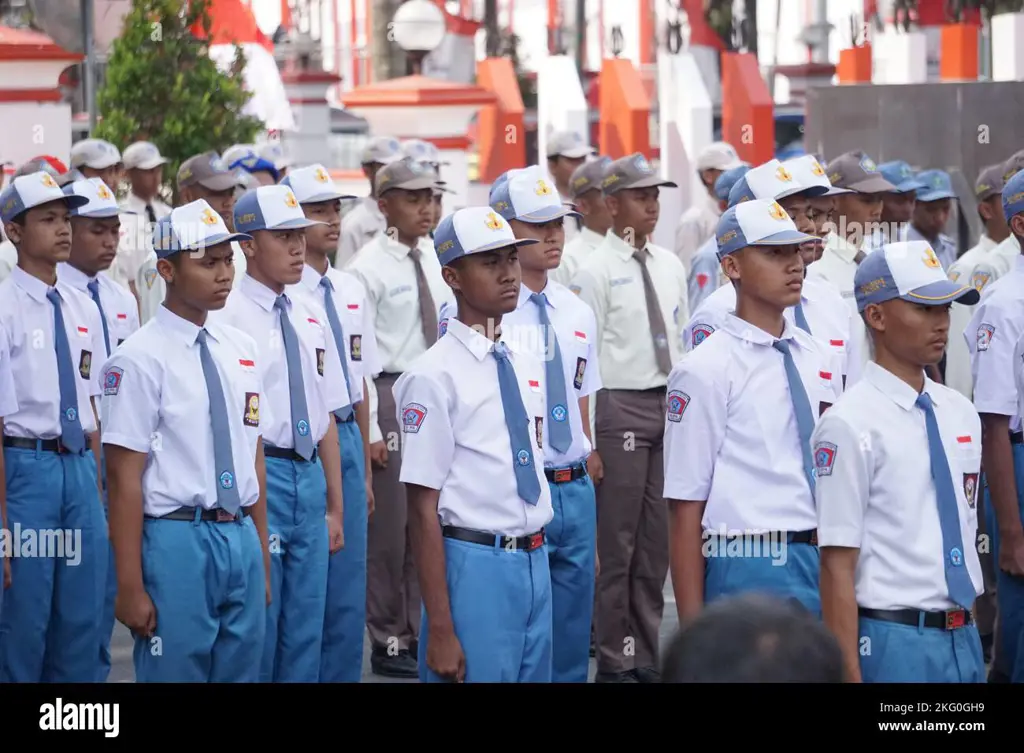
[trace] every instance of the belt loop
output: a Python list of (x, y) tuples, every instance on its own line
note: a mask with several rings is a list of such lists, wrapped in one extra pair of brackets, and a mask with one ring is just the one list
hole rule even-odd
[(202, 520), (203, 508), (199, 505), (195, 505), (194, 511), (193, 524), (198, 527)]
[(923, 634), (925, 626), (926, 613), (923, 611), (918, 611), (918, 630), (919, 634)]

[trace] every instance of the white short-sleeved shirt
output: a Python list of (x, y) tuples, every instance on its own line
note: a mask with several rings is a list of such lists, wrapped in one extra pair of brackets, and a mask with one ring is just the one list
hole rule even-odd
[(15, 386), (11, 365), (10, 345), (8, 336), (4, 327), (0, 324), (0, 418), (15, 413), (18, 408)]
[[(107, 363), (103, 376), (104, 393), (101, 402), (102, 442), (148, 455), (142, 481), (144, 513), (155, 517), (167, 514), (182, 506), (217, 507), (218, 478), (222, 470), (215, 467), (210, 403), (197, 340), (201, 328), (162, 307), (151, 321), (116, 351)], [(242, 507), (257, 502), (260, 490), (255, 465), (261, 423), (266, 416), (256, 343), (250, 336), (228, 325), (207, 321), (207, 345), (217, 366), (227, 406), (235, 481)]]
[[(5, 418), (4, 433), (10, 436), (51, 440), (61, 435), (59, 378), (54, 336), (54, 309), (47, 297), (49, 286), (16, 266), (7, 280), (0, 284), (0, 324), (8, 333), (18, 410)], [(71, 364), (75, 378), (79, 419), (85, 432), (95, 431), (97, 427), (90, 400), (101, 393), (99, 373), (106, 358), (101, 318), (93, 300), (58, 278), (56, 289), (61, 297), (61, 309), (71, 355)]]
[(139, 306), (142, 324), (148, 322), (161, 308), (166, 295), (166, 284), (159, 274), (156, 266), (158, 260), (155, 252), (151, 251), (139, 269), (139, 274), (135, 281), (136, 289), (139, 299)]
[[(132, 334), (139, 329), (138, 306), (135, 298), (127, 289), (101, 274), (92, 279), (83, 272), (67, 263), (58, 264), (58, 277), (79, 290), (92, 300), (92, 295), (87, 286), (95, 278), (99, 284), (98, 291), (104, 317), (107, 323), (111, 353)], [(103, 353), (105, 358), (110, 354)]]
[[(815, 528), (816, 516), (782, 353), (772, 347), (777, 338), (730, 314), (714, 335), (676, 364), (669, 380), (664, 447), (665, 499), (707, 501), (702, 527), (715, 532), (805, 531)], [(788, 341), (815, 420), (835, 402), (842, 389), (835, 355), (786, 320), (783, 338)]]
[(377, 199), (373, 197), (364, 197), (342, 217), (340, 229), (339, 242), (334, 265), (338, 270), (346, 268), (358, 252), (378, 235), (384, 233), (388, 222), (379, 208)]
[[(835, 353), (841, 365), (842, 383), (844, 387), (851, 384), (859, 378), (862, 366), (858, 345), (861, 337), (853, 337), (851, 333), (864, 326), (860, 317), (854, 317), (836, 290), (829, 284), (819, 280), (805, 279), (802, 294), (803, 309), (813, 336)], [(726, 316), (735, 313), (736, 295), (735, 287), (731, 283), (719, 288), (706, 298), (691, 318), (684, 330), (684, 346), (689, 352), (720, 327)], [(795, 326), (795, 308), (789, 308), (784, 311), (785, 319)]]
[[(294, 448), (294, 440), (287, 363), (279, 314), (275, 307), (276, 293), (247, 274), (229, 297), (224, 309), (210, 314), (213, 321), (227, 324), (241, 330), (256, 341), (269, 420), (262, 421), (262, 437), (269, 445), (281, 448)], [(310, 427), (310, 435), (316, 445), (329, 429), (329, 414), (349, 404), (335, 342), (324, 311), (307, 293), (294, 289), (285, 294), (289, 302), (289, 319), (298, 336), (304, 388)]]
[[(974, 306), (960, 303), (953, 303), (950, 312), (950, 334), (948, 343), (944, 376), (944, 383), (970, 399), (974, 393), (970, 366), (970, 354), (962, 334), (969, 323), (974, 311)], [(949, 279), (956, 282), (962, 279), (964, 284), (975, 285), (980, 292), (989, 280), (979, 278), (975, 283), (975, 270), (990, 254), (998, 245), (986, 235), (982, 235), (977, 244), (962, 255), (947, 271)]]
[[(560, 468), (585, 460), (593, 448), (583, 430), (583, 418), (579, 409), (579, 400), (602, 389), (596, 341), (596, 324), (592, 311), (564, 286), (550, 280), (542, 292), (548, 299), (547, 312), (558, 341), (568, 403), (564, 414), (572, 432), (572, 443), (566, 452), (561, 453), (550, 447), (549, 430), (554, 417), (555, 405), (549, 405), (547, 419), (544, 423), (545, 467)], [(530, 298), (533, 291), (521, 284), (518, 306), (516, 310), (502, 317), (501, 327), (502, 339), (518, 350), (529, 352), (546, 365), (547, 353), (555, 353), (545, 338), (540, 324), (538, 307)], [(442, 306), (441, 329), (446, 328), (447, 321), (457, 316), (457, 304)]]
[(971, 357), (971, 367), (974, 386), (974, 404), (977, 412), (1009, 416), (1011, 431), (1020, 429), (1020, 419), (1017, 410), (1017, 391), (1014, 383), (1012, 357), (1017, 342), (1024, 330), (1024, 258), (1019, 256), (1013, 269), (988, 287), (963, 334)]
[[(325, 275), (333, 287), (332, 297), (344, 335), (344, 346), (351, 383), (350, 397), (352, 406), (360, 403), (364, 398), (362, 383), (364, 378), (371, 380), (381, 369), (372, 313), (366, 303), (366, 290), (356, 277), (349, 273), (329, 266)], [(323, 307), (325, 307), (325, 291), (321, 284), (322, 275), (307, 264), (304, 268), (300, 285)]]
[(549, 272), (549, 280), (568, 286), (576, 272), (588, 257), (590, 253), (604, 241), (604, 235), (599, 234), (583, 225), (575, 236), (566, 242), (561, 260), (558, 268)]
[(553, 517), (549, 488), (540, 461), (546, 408), (543, 365), (530, 354), (511, 350), (511, 358), (530, 424), (534, 468), (541, 488), (537, 505), (528, 505), (518, 494), (512, 453), (498, 381), (497, 362), (492, 354), (493, 342), (456, 319), (450, 319), (447, 332), (396, 381), (394, 388), (397, 416), (402, 429), (401, 482), (440, 490), (438, 513), (442, 525), (451, 525), (498, 535), (521, 536), (539, 532)]
[[(933, 611), (957, 607), (949, 598), (944, 569), (950, 554), (944, 547), (930, 459), (925, 413), (915, 403), (919, 395), (911, 386), (874, 362), (869, 362), (859, 383), (846, 392), (820, 421), (813, 436), (817, 481), (818, 538), (820, 547), (834, 546), (860, 549), (854, 582), (858, 606), (879, 610), (910, 609)], [(976, 543), (978, 503), (980, 499), (981, 423), (971, 403), (954, 390), (925, 379), (925, 390), (932, 400), (958, 503), (962, 543), (962, 566), (966, 566), (979, 596), (984, 590)]]

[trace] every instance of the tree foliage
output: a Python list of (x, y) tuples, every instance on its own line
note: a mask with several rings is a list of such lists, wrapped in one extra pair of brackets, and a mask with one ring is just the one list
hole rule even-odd
[[(104, 85), (96, 94), (100, 120), (94, 136), (108, 140), (123, 149), (135, 140), (148, 140), (155, 144), (169, 161), (164, 175), (173, 177), (181, 163), (193, 155), (212, 149), (222, 151), (235, 143), (251, 143), (263, 126), (262, 122), (241, 112), (251, 97), (242, 84), (245, 61), (242, 49), (238, 47), (230, 72), (225, 74), (209, 56), (210, 21), (209, 0), (133, 0), (131, 11), (124, 18), (122, 34), (114, 43), (107, 67)], [(192, 29), (197, 26), (203, 31), (195, 36)]]

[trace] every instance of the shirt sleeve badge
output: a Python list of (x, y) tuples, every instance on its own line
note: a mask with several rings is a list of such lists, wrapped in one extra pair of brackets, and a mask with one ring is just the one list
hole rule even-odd
[(690, 397), (686, 394), (677, 390), (672, 390), (667, 397), (667, 420), (673, 422), (680, 422), (685, 411), (690, 401)]
[(691, 339), (694, 348), (706, 340), (715, 330), (714, 328), (706, 324), (698, 324), (693, 327)]
[(402, 409), (402, 424), (404, 433), (417, 433), (422, 425), (428, 410), (423, 406), (417, 403), (409, 403)]
[(119, 388), (124, 372), (120, 367), (112, 367), (105, 373), (103, 382), (104, 388), (104, 395), (109, 396), (114, 396), (118, 394)]
[(994, 326), (987, 324), (983, 324), (978, 327), (976, 338), (976, 346), (978, 351), (984, 351), (988, 350), (995, 331)]
[(831, 476), (837, 452), (836, 445), (826, 442), (820, 442), (815, 445), (814, 452), (814, 461), (817, 477)]

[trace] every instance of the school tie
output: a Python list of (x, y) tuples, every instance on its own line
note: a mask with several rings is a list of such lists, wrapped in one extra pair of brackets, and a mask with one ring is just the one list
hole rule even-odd
[(540, 483), (533, 465), (534, 461), (529, 428), (530, 419), (526, 412), (516, 375), (505, 344), (500, 342), (495, 344), (492, 352), (496, 360), (499, 386), (512, 453), (513, 464), (519, 496), (529, 505), (536, 505), (540, 496)]
[(208, 333), (205, 329), (201, 329), (197, 337), (201, 363), (210, 405), (210, 414), (214, 451), (214, 464), (217, 477), (217, 506), (231, 514), (236, 514), (241, 505), (234, 470), (230, 428), (226, 401), (218, 370), (207, 343)]
[(86, 285), (96, 305), (99, 310), (102, 326), (106, 351), (106, 355), (110, 356), (110, 345), (108, 325), (99, 295), (99, 281), (95, 278)]
[(976, 596), (976, 591), (966, 567), (958, 507), (950, 469), (935, 416), (931, 397), (923, 392), (916, 400), (916, 405), (922, 409), (925, 415), (932, 476), (935, 488), (943, 540), (945, 576), (950, 599), (965, 609), (972, 609)]
[(660, 372), (668, 376), (672, 369), (666, 325), (662, 314), (654, 285), (647, 266), (648, 249), (644, 249), (634, 252), (633, 256), (640, 265), (647, 310), (649, 327), (653, 340), (657, 366)]
[(282, 294), (277, 297), (274, 305), (279, 311), (279, 318), (285, 350), (288, 378), (294, 449), (297, 454), (307, 461), (311, 459), (314, 451), (313, 443), (310, 433), (310, 426), (298, 342), (298, 336), (288, 316), (286, 297)]
[(545, 352), (545, 362), (547, 389), (547, 400), (550, 407), (549, 414), (553, 420), (549, 423), (549, 440), (553, 449), (560, 453), (566, 453), (572, 445), (572, 433), (568, 418), (566, 387), (560, 348), (556, 333), (551, 325), (547, 309), (547, 300), (545, 295), (540, 293), (532, 293), (529, 299), (538, 306), (539, 317), (546, 343), (550, 341), (553, 345), (552, 353)]
[[(323, 287), (326, 312), (335, 339), (343, 370), (347, 393), (351, 402), (352, 390), (345, 346), (345, 338), (341, 322), (333, 300), (333, 285), (327, 276), (323, 276), (319, 284)], [(349, 405), (334, 412), (336, 417), (342, 421), (347, 421), (353, 413), (353, 406)]]
[(415, 247), (410, 249), (409, 256), (414, 262), (417, 285), (418, 299), (422, 330), (428, 349), (436, 342), (438, 326), (436, 306), (431, 294), (421, 262), (421, 251)]
[(794, 314), (796, 325), (808, 334), (812, 334), (804, 312), (801, 299), (801, 301), (796, 304), (794, 308)]
[(814, 428), (814, 421), (807, 393), (791, 353), (789, 341), (777, 340), (774, 344), (774, 348), (783, 354), (785, 369), (792, 403), (796, 419), (802, 452), (804, 469), (812, 494), (815, 490), (814, 468), (811, 449), (811, 439)]
[(83, 428), (80, 421), (75, 377), (70, 348), (62, 312), (60, 295), (56, 289), (50, 289), (46, 294), (54, 309), (54, 335), (58, 374), (60, 400), (61, 441), (65, 448), (73, 453), (80, 453), (84, 450), (85, 440)]

